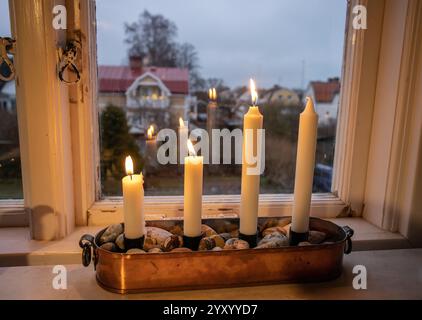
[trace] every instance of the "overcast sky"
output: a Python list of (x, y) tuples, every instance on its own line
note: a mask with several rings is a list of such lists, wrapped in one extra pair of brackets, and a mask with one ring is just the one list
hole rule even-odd
[[(99, 64), (123, 64), (126, 60), (127, 47), (124, 43), (124, 22), (134, 22), (145, 8), (154, 14), (161, 14), (173, 21), (178, 26), (178, 41), (192, 43), (196, 48), (200, 57), (201, 73), (205, 78), (212, 77), (222, 78), (229, 86), (247, 85), (249, 77), (255, 77), (259, 86), (267, 87), (277, 84), (289, 87), (300, 87), (302, 82), (302, 65), (305, 60), (305, 84), (311, 80), (323, 80), (329, 77), (340, 76), (343, 46), (346, 5), (346, 0), (216, 0), (209, 1), (201, 0), (126, 0), (122, 1), (110, 0), (97, 0), (98, 46), (98, 54)], [(8, 21), (4, 19), (8, 0), (0, 0), (0, 35), (8, 34)]]

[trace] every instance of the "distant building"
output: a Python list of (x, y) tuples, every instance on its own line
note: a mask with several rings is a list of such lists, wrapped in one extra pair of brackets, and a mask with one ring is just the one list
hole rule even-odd
[(144, 134), (151, 124), (157, 121), (157, 116), (156, 112), (162, 111), (162, 120), (168, 121), (171, 119), (178, 123), (178, 117), (186, 118), (191, 107), (195, 100), (189, 93), (189, 72), (187, 69), (156, 67), (143, 67), (140, 59), (134, 57), (130, 59), (129, 66), (99, 66), (98, 74), (99, 82), (99, 89), (98, 100), (100, 110), (111, 104), (125, 109), (128, 119), (128, 123), (131, 127), (131, 133), (136, 134)]
[(297, 106), (299, 105), (301, 101), (299, 96), (297, 92), (293, 90), (282, 87), (276, 87), (274, 88), (266, 91), (266, 92), (263, 98), (261, 99), (263, 103), (272, 104), (281, 104), (285, 106)]
[(328, 81), (313, 81), (309, 83), (308, 87), (305, 92), (303, 98), (305, 99), (308, 95), (313, 99), (315, 106), (316, 111), (319, 116), (319, 124), (324, 125), (328, 124), (333, 120), (337, 119), (337, 114), (339, 102), (340, 87), (340, 83), (339, 78), (329, 78)]
[(13, 81), (10, 81), (6, 82), (0, 82), (0, 110), (8, 111), (9, 112), (13, 112), (16, 108), (16, 95), (15, 82)]

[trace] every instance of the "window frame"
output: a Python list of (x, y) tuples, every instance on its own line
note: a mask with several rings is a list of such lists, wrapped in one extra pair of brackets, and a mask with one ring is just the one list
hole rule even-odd
[[(337, 190), (340, 184), (345, 185), (349, 184), (346, 176), (342, 179), (333, 180), (332, 189), (332, 193), (316, 193), (312, 195), (312, 203), (311, 205), (312, 215), (323, 218), (330, 218), (350, 216), (360, 216), (361, 212), (352, 212), (345, 193), (343, 192), (340, 197)], [(109, 197), (101, 198), (101, 181), (97, 175), (96, 192), (96, 200), (88, 210), (87, 215), (88, 225), (99, 225), (122, 221), (122, 197)], [(171, 217), (181, 217), (183, 212), (183, 196), (145, 196), (145, 209), (147, 213), (147, 219)], [(261, 194), (259, 198), (259, 216), (283, 216), (290, 215), (293, 203), (293, 194)], [(223, 211), (230, 215), (238, 215), (240, 200), (240, 195), (203, 195), (203, 205), (204, 215), (217, 216), (221, 216)], [(345, 28), (345, 43), (349, 33), (348, 19), (346, 19)], [(352, 71), (344, 67), (346, 59), (343, 59), (343, 73)], [(99, 156), (97, 152), (96, 158), (98, 162), (96, 163), (97, 171), (99, 172)], [(348, 2), (347, 11), (346, 15), (349, 16), (351, 12), (350, 7), (350, 2)], [(351, 121), (348, 126), (344, 127), (344, 131), (351, 131)], [(342, 80), (341, 87), (350, 85)], [(343, 54), (347, 59), (346, 49), (345, 45)], [(335, 158), (342, 157), (335, 151)], [(93, 126), (98, 127), (98, 118), (97, 123)], [(337, 150), (338, 139), (335, 148)], [(334, 172), (338, 169), (334, 166)], [(346, 94), (353, 94), (351, 91)], [(340, 97), (344, 94), (341, 92)]]
[[(418, 61), (422, 62), (415, 54), (420, 46), (417, 37), (408, 34), (422, 34), (421, 18), (422, 4), (416, 0), (407, 0), (404, 33), (397, 35), (403, 44), (403, 51), (398, 79), (397, 92), (395, 128), (376, 128), (380, 134), (393, 131), (393, 135), (386, 137), (392, 145), (390, 160), (393, 165), (381, 173), (387, 180), (388, 187), (383, 195), (384, 204), (391, 200), (394, 206), (381, 210), (368, 212), (368, 204), (378, 196), (367, 191), (368, 180), (380, 178), (368, 169), (368, 162), (385, 155), (371, 153), (374, 142), (374, 122), (379, 120), (374, 110), (376, 104), (377, 84), (380, 71), (387, 67), (381, 58), (384, 43), (398, 40), (384, 36), (386, 6), (393, 6), (389, 1), (349, 0), (345, 32), (345, 41), (339, 110), (338, 116), (332, 188), (332, 193), (312, 195), (311, 215), (326, 218), (361, 216), (381, 228), (397, 229), (397, 225), (391, 225), (388, 221), (404, 220), (405, 224), (400, 225), (400, 231), (404, 236), (409, 232), (406, 228), (410, 222), (416, 220), (415, 209), (417, 205), (414, 193), (418, 184), (413, 181), (408, 181), (397, 174), (398, 169), (405, 169), (409, 177), (416, 177), (420, 169), (418, 165), (421, 155), (406, 148), (401, 150), (402, 142), (412, 139), (420, 144), (417, 128), (421, 121), (410, 116), (417, 112), (417, 96), (411, 89), (419, 82), (411, 67)], [(73, 226), (104, 225), (122, 220), (122, 198), (100, 199), (99, 140), (97, 105), (97, 78), (95, 0), (63, 0), (68, 8), (69, 28), (67, 32), (68, 37), (76, 37), (82, 42), (82, 52), (79, 63), (82, 67), (82, 82), (74, 87), (69, 87), (69, 100), (72, 149), (72, 162), (74, 193), (75, 221), (66, 221)], [(183, 196), (156, 197), (145, 198), (147, 218), (181, 218), (183, 210)], [(204, 196), (204, 212), (206, 216), (225, 216), (238, 215), (240, 195)], [(293, 198), (293, 194), (261, 194), (260, 199), (260, 216), (275, 216), (290, 215)], [(16, 224), (23, 226), (28, 224), (28, 214), (23, 200), (0, 201), (0, 226), (4, 226), (4, 216), (9, 215)], [(352, 30), (351, 7), (358, 4), (364, 5), (370, 13), (367, 30)], [(411, 164), (403, 164), (404, 155), (409, 155)], [(404, 200), (415, 205), (411, 209), (404, 204)], [(405, 125), (413, 119), (412, 125)], [(21, 142), (21, 148), (27, 145)]]

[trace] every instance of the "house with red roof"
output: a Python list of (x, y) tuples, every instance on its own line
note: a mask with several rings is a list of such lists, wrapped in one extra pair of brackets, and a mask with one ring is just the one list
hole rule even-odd
[(337, 114), (339, 102), (340, 86), (340, 82), (339, 78), (330, 78), (326, 81), (311, 81), (308, 86), (305, 92), (304, 98), (309, 97), (313, 98), (315, 109), (319, 116), (319, 125), (326, 125), (328, 124), (337, 118)]
[(150, 125), (157, 122), (157, 110), (166, 121), (171, 117), (178, 121), (179, 117), (186, 118), (191, 104), (193, 100), (189, 93), (189, 71), (186, 69), (163, 67), (143, 66), (140, 58), (134, 57), (130, 57), (128, 66), (112, 66), (100, 65), (98, 68), (99, 93), (98, 97), (100, 110), (111, 104), (123, 108), (126, 112), (129, 124), (131, 128), (131, 133), (136, 134), (144, 134)]

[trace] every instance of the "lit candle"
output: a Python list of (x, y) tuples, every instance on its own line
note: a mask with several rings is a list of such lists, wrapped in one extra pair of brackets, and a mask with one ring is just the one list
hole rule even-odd
[[(244, 117), (244, 127), (243, 131), (244, 135), (243, 139), (242, 164), (241, 196), (240, 213), (240, 233), (244, 235), (255, 235), (257, 231), (258, 203), (259, 199), (260, 174), (256, 174), (252, 175), (247, 172), (248, 168), (254, 168), (259, 164), (251, 164), (246, 160), (252, 157), (247, 157), (246, 152), (253, 154), (251, 155), (247, 155), (259, 157), (258, 150), (258, 130), (263, 128), (263, 117), (256, 105), (258, 97), (254, 82), (251, 78), (250, 84), (252, 104)], [(252, 130), (252, 135), (245, 134), (246, 132)], [(246, 145), (252, 146), (246, 150)], [(248, 140), (252, 138), (252, 141)]]
[(212, 134), (212, 129), (216, 127), (216, 117), (217, 101), (216, 103), (217, 97), (217, 93), (215, 88), (211, 88), (210, 90), (209, 88), (209, 102), (207, 108), (207, 129), (210, 139)]
[(297, 149), (296, 167), (294, 193), (294, 199), (291, 230), (297, 233), (307, 233), (309, 229), (309, 219), (312, 190), (314, 170), (317, 135), (318, 116), (315, 111), (313, 102), (311, 98), (307, 97), (306, 107), (300, 115), (299, 129)]
[(156, 154), (157, 156), (157, 142), (156, 137), (154, 134), (154, 128), (152, 125), (148, 128), (147, 132), (146, 149), (146, 163), (147, 171), (156, 167), (157, 167)]
[[(215, 88), (210, 88), (208, 94), (209, 98), (209, 102), (207, 106), (207, 127), (208, 139), (209, 149), (211, 157), (212, 157), (213, 153), (212, 152), (213, 149), (212, 130), (217, 128), (217, 93)], [(207, 169), (209, 173), (214, 173), (218, 170), (217, 166), (211, 165), (209, 165)], [(218, 142), (219, 140), (215, 141)]]
[(197, 237), (201, 235), (201, 226), (202, 204), (203, 176), (203, 156), (197, 156), (191, 141), (189, 139), (187, 143), (189, 154), (185, 159), (184, 191), (184, 235), (190, 237)]
[(142, 174), (134, 174), (132, 158), (129, 155), (126, 159), (125, 164), (127, 176), (122, 179), (123, 195), (124, 225), (125, 224), (124, 232), (127, 239), (137, 239), (142, 237), (145, 233), (145, 229), (144, 210), (143, 205), (144, 201), (143, 178)]
[(178, 138), (179, 146), (179, 160), (181, 164), (183, 164), (185, 158), (188, 154), (187, 148), (188, 132), (188, 124), (187, 122), (185, 123), (182, 118), (179, 118), (179, 132), (178, 130), (179, 136), (179, 140)]

